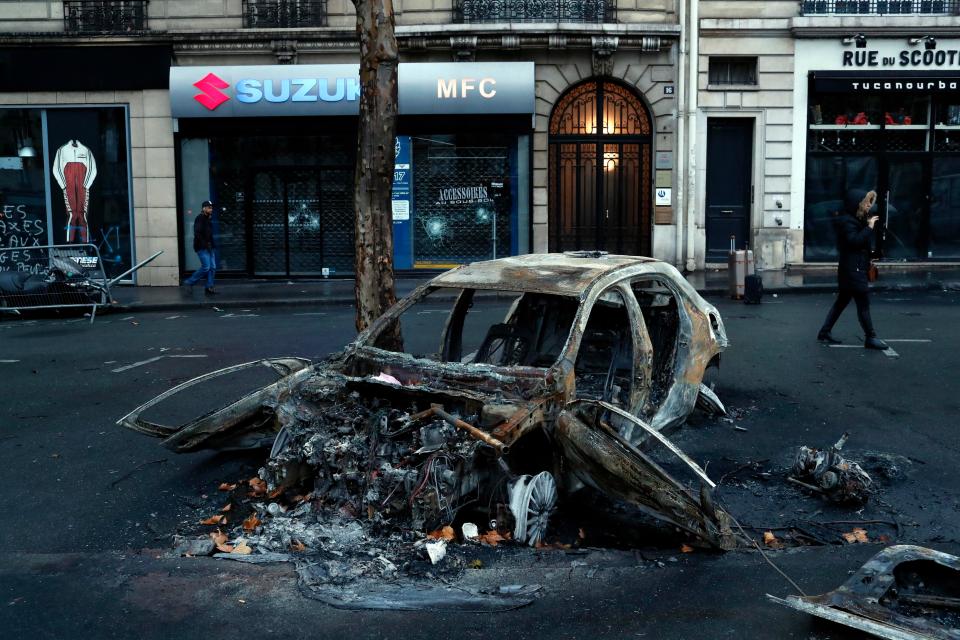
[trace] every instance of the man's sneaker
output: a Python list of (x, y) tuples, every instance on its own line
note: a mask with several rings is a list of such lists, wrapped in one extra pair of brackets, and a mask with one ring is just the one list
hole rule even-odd
[(888, 349), (888, 345), (884, 342), (876, 337), (870, 336), (865, 339), (864, 347), (868, 349), (883, 350)]
[(818, 333), (817, 340), (823, 342), (830, 344), (841, 344), (842, 341), (833, 337), (830, 332), (822, 331)]
[(214, 288), (210, 287), (206, 287), (204, 290), (205, 294), (210, 295), (215, 295), (218, 293), (217, 292)]

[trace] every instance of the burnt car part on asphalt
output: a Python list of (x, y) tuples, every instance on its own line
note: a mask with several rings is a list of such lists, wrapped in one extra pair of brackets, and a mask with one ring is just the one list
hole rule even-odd
[[(290, 371), (286, 378), (178, 428), (143, 421), (141, 407), (119, 421), (126, 427), (161, 438), (174, 451), (258, 446), (272, 439), (271, 455), (259, 474), (272, 490), (311, 486), (320, 502), (378, 526), (391, 524), (423, 531), (453, 521), (461, 509), (485, 510), (491, 522), (533, 545), (541, 540), (556, 499), (587, 484), (604, 491), (690, 533), (709, 546), (728, 549), (735, 543), (726, 514), (711, 503), (711, 480), (661, 433), (682, 423), (699, 403), (721, 412), (723, 403), (701, 382), (707, 366), (715, 366), (728, 342), (719, 315), (672, 266), (652, 259), (619, 256), (552, 254), (522, 256), (467, 265), (440, 275), (391, 308), (339, 354), (311, 366), (294, 359), (262, 361), (265, 365)], [(679, 483), (640, 448), (666, 446), (700, 481), (699, 493)], [(230, 368), (181, 385), (160, 397), (164, 399), (187, 387), (235, 369)], [(423, 330), (434, 319), (437, 332)]]
[(960, 640), (960, 557), (922, 547), (909, 545), (895, 545), (882, 550), (859, 569), (839, 588), (819, 596), (789, 596), (784, 599), (767, 594), (769, 600), (787, 607), (889, 640)]
[(833, 502), (863, 504), (874, 491), (873, 480), (859, 464), (845, 459), (839, 454), (849, 437), (846, 431), (832, 447), (825, 449), (819, 449), (801, 446), (798, 452), (789, 479), (793, 482), (824, 496)]

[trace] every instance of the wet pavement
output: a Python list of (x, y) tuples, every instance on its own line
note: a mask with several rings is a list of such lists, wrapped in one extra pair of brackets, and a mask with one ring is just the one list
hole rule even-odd
[[(663, 638), (853, 638), (861, 636), (767, 602), (764, 593), (785, 596), (793, 589), (755, 551), (682, 553), (678, 539), (615, 512), (607, 524), (573, 510), (570, 530), (586, 529), (582, 549), (476, 549), (483, 566), (465, 574), (472, 585), (541, 584), (541, 593), (530, 607), (494, 615), (411, 612), (344, 612), (301, 597), (290, 566), (248, 566), (211, 559), (166, 558), (171, 533), (195, 531), (199, 520), (217, 512), (223, 500), (216, 486), (254, 475), (265, 453), (173, 455), (152, 439), (114, 426), (114, 421), (135, 405), (188, 378), (216, 368), (269, 356), (323, 356), (353, 338), (350, 309), (327, 305), (112, 313), (90, 325), (81, 318), (0, 321), (0, 368), (6, 399), (0, 411), (0, 445), (6, 490), (0, 496), (0, 626), (9, 637), (54, 638), (254, 637)], [(760, 307), (713, 297), (725, 321), (732, 345), (723, 357), (717, 392), (732, 412), (732, 422), (699, 415), (671, 437), (721, 484), (719, 499), (750, 532), (772, 531), (785, 541), (792, 526), (824, 538), (862, 526), (870, 539), (912, 542), (952, 553), (960, 552), (960, 485), (955, 472), (959, 445), (954, 432), (960, 386), (956, 378), (960, 292), (899, 290), (873, 296), (874, 318), (882, 338), (890, 339), (897, 355), (863, 350), (853, 309), (847, 311), (834, 332), (846, 344), (831, 349), (812, 339), (832, 299), (827, 294), (768, 296)], [(899, 454), (903, 473), (881, 478), (882, 494), (863, 510), (829, 504), (782, 481), (799, 445), (829, 446), (846, 430), (852, 433), (844, 455), (858, 461)], [(839, 585), (884, 543), (834, 544), (769, 551), (770, 557), (809, 593), (823, 593)], [(179, 409), (201, 411), (211, 398), (191, 395)]]

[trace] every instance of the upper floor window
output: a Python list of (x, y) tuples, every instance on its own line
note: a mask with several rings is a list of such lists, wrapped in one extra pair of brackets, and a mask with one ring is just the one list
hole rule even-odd
[(461, 23), (508, 22), (564, 22), (587, 23), (609, 23), (616, 22), (616, 0), (454, 0), (454, 22)]
[(327, 26), (327, 0), (244, 0), (243, 6), (244, 26), (248, 28), (294, 28)]
[(708, 85), (757, 85), (757, 57), (736, 56), (732, 57), (722, 56), (710, 56), (708, 68)]
[(126, 33), (144, 31), (147, 27), (147, 8), (148, 0), (65, 0), (63, 4), (64, 8), (64, 27), (67, 32), (102, 33)]
[(855, 14), (878, 15), (903, 14), (956, 14), (960, 0), (804, 0), (801, 4), (802, 15), (834, 14)]

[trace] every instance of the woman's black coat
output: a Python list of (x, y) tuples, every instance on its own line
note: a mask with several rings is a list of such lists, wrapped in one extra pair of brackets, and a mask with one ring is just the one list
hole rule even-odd
[(870, 263), (870, 254), (873, 237), (873, 229), (868, 226), (865, 220), (860, 219), (853, 215), (845, 213), (837, 216), (834, 222), (837, 236), (838, 264), (838, 283), (840, 288), (856, 292), (868, 292), (868, 271)]

